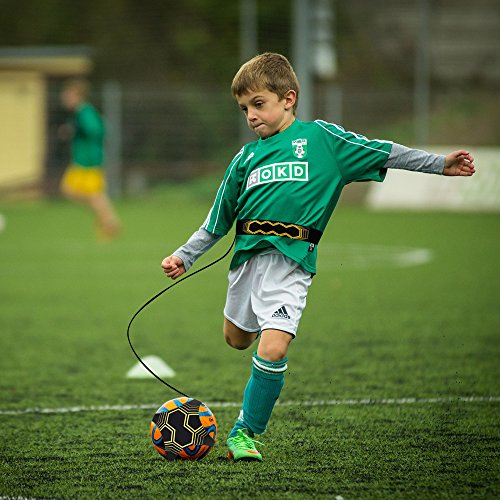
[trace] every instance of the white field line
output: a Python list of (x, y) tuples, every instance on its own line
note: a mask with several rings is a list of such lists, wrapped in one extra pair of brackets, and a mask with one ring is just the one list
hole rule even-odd
[[(325, 406), (390, 405), (429, 404), (458, 403), (500, 402), (500, 397), (494, 396), (487, 396), (453, 397), (422, 398), (399, 398), (377, 399), (311, 400), (297, 401), (290, 400), (277, 403), (277, 406), (286, 406), (308, 407)], [(21, 409), (0, 409), (0, 415), (46, 414), (56, 414), (90, 412), (119, 411), (144, 410), (154, 410), (158, 408), (159, 404), (142, 404), (140, 405), (100, 405), (78, 406), (55, 408), (45, 408), (37, 407)], [(227, 402), (215, 401), (207, 404), (211, 408), (225, 408), (240, 407), (242, 403), (229, 401)]]
[(329, 259), (323, 260), (319, 260), (318, 266), (322, 269), (333, 269), (337, 270), (348, 269), (355, 269), (359, 270), (375, 268), (396, 268), (416, 266), (426, 264), (430, 262), (434, 259), (434, 252), (428, 248), (409, 247), (403, 246), (379, 245), (353, 244), (323, 243), (319, 249), (319, 256), (327, 255)]
[(30, 497), (12, 496), (0, 496), (0, 500), (38, 500), (34, 497)]

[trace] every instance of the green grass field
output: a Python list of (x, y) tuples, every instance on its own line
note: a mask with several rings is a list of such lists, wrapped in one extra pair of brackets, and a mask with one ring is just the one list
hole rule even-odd
[[(500, 268), (500, 214), (370, 212), (340, 205), (320, 245), (317, 277), (313, 281), (299, 334), (292, 345), (285, 387), (263, 442), (264, 463), (231, 463), (226, 460), (225, 438), (236, 416), (250, 368), (251, 352), (230, 350), (223, 341), (221, 331), (228, 259), (168, 292), (137, 317), (131, 336), (140, 354), (161, 356), (178, 374), (171, 383), (208, 404), (218, 417), (219, 433), (215, 449), (201, 462), (165, 462), (153, 448), (148, 437), (149, 423), (157, 406), (176, 395), (153, 379), (129, 380), (124, 375), (136, 363), (124, 334), (131, 315), (147, 299), (169, 284), (159, 268), (160, 260), (178, 247), (205, 218), (215, 185), (199, 184), (158, 189), (140, 199), (124, 200), (117, 205), (127, 230), (119, 240), (105, 244), (94, 241), (91, 216), (81, 208), (61, 201), (46, 202), (0, 203), (8, 225), (0, 237), (0, 396), (0, 497), (55, 498), (326, 498), (492, 498), (500, 494)], [(223, 254), (230, 243), (229, 236), (199, 261), (197, 268)]]

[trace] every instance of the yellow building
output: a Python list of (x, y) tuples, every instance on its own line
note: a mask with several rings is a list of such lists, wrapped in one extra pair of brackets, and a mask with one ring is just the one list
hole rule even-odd
[(89, 74), (91, 67), (91, 61), (88, 49), (81, 47), (72, 48), (40, 47), (24, 47), (22, 48), (0, 48), (0, 193), (29, 188), (41, 188), (44, 179), (47, 141), (47, 87), (49, 78), (75, 76)]

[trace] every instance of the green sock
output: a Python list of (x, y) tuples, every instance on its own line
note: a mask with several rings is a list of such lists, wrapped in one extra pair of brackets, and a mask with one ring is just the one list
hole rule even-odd
[(284, 374), (287, 368), (287, 358), (278, 362), (269, 361), (259, 357), (255, 352), (252, 361), (252, 373), (246, 386), (243, 398), (243, 406), (237, 421), (230, 434), (229, 437), (235, 437), (238, 429), (247, 429), (250, 436), (257, 434), (262, 434), (265, 430), (271, 416), (272, 411), (284, 384)]

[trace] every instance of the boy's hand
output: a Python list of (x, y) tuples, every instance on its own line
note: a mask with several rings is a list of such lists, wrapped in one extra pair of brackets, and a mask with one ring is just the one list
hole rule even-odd
[(443, 175), (448, 176), (472, 176), (475, 172), (474, 160), (470, 153), (464, 150), (459, 150), (448, 154), (445, 158), (445, 166), (443, 171)]
[(183, 261), (178, 257), (174, 255), (167, 257), (162, 261), (161, 266), (165, 274), (170, 278), (175, 279), (179, 277), (186, 272)]
[(57, 138), (61, 141), (68, 141), (73, 137), (74, 133), (74, 129), (68, 124), (63, 124), (58, 127), (57, 132)]

